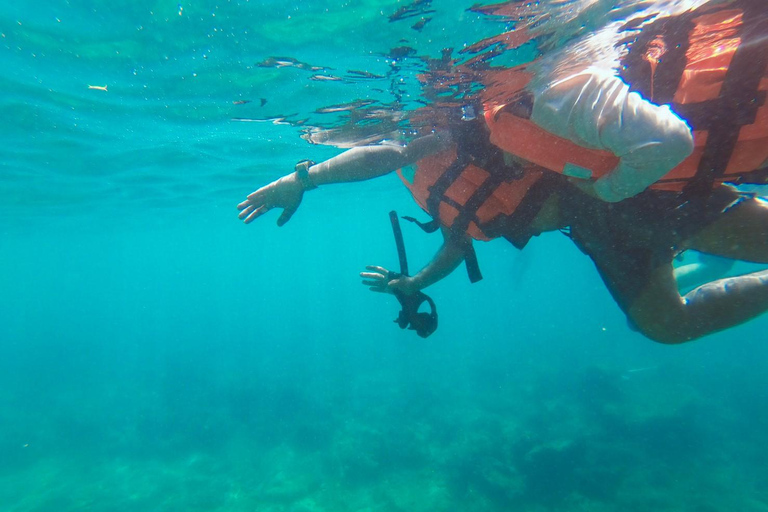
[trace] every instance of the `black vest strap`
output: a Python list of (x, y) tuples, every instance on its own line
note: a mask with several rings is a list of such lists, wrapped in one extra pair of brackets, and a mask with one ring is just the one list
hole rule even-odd
[(510, 216), (502, 215), (482, 227), (484, 232), (491, 236), (502, 236), (517, 248), (522, 250), (534, 234), (531, 229), (531, 225), (541, 210), (545, 202), (554, 194), (562, 190), (567, 181), (561, 174), (545, 171), (541, 178), (531, 186), (521, 203)]
[(429, 196), (426, 201), (428, 213), (435, 219), (439, 219), (439, 204), (446, 199), (445, 194), (450, 187), (459, 177), (469, 163), (474, 162), (483, 167), (482, 161), (487, 158), (488, 147), (490, 143), (487, 138), (480, 120), (470, 121), (460, 121), (456, 120), (452, 132), (452, 136), (457, 146), (457, 158), (452, 164), (437, 180), (429, 189)]
[[(465, 254), (465, 263), (469, 279), (472, 284), (481, 280), (482, 280), (482, 274), (480, 270), (476, 254), (473, 245), (469, 244)], [(440, 223), (434, 219), (429, 222), (423, 223), (412, 217), (408, 216), (403, 216), (402, 218), (410, 222), (414, 223), (427, 233), (433, 233), (440, 227)]]
[[(758, 90), (760, 82), (765, 73), (768, 56), (768, 19), (766, 15), (765, 0), (736, 0), (725, 8), (743, 10), (743, 16), (740, 37), (742, 41), (734, 54), (718, 98), (695, 104), (676, 104), (673, 99), (687, 64), (686, 55), (690, 46), (690, 35), (695, 26), (694, 22), (697, 17), (714, 9), (696, 10), (674, 17), (662, 18), (646, 27), (633, 40), (623, 41), (630, 46), (630, 50), (622, 63), (621, 77), (630, 84), (630, 88), (657, 104), (668, 104), (697, 131), (708, 130), (707, 142), (695, 176), (689, 179), (684, 191), (690, 194), (709, 193), (714, 183), (722, 178), (738, 141), (741, 127), (754, 123), (759, 108), (766, 100), (765, 93)], [(646, 57), (651, 47), (661, 39), (666, 49), (653, 74)]]
[(491, 174), (474, 192), (460, 211), (453, 224), (453, 229), (463, 232), (467, 231), (469, 224), (474, 220), (480, 228), (477, 212), (480, 207), (491, 197), (501, 184), (507, 181), (497, 172)]
[[(464, 233), (470, 222), (476, 219), (476, 211), (498, 187), (498, 183), (494, 186), (491, 179), (487, 180), (473, 195), (468, 204), (460, 205), (446, 197), (446, 192), (471, 162), (482, 168), (494, 168), (503, 163), (503, 153), (490, 143), (480, 120), (472, 122), (458, 122), (452, 135), (457, 145), (457, 158), (429, 189), (429, 195), (426, 201), (427, 210), (434, 220), (440, 219), (439, 208), (442, 201), (451, 205), (459, 211), (459, 215), (451, 228), (458, 232)], [(470, 243), (465, 256), (465, 263), (470, 281), (474, 283), (482, 279), (482, 276), (474, 249)]]
[(459, 177), (469, 162), (467, 155), (462, 155), (461, 151), (457, 151), (458, 155), (456, 159), (451, 165), (436, 181), (428, 190), (429, 195), (426, 201), (427, 211), (433, 219), (439, 219), (439, 208), (440, 204), (444, 199), (448, 189)]
[[(460, 123), (452, 135), (457, 142), (457, 158), (429, 189), (429, 196), (426, 201), (428, 211), (434, 219), (439, 219), (439, 209), (441, 202), (453, 207), (459, 212), (451, 228), (462, 233), (467, 230), (471, 222), (475, 222), (479, 229), (490, 238), (502, 236), (521, 249), (533, 235), (530, 229), (530, 225), (548, 198), (562, 186), (562, 177), (556, 173), (546, 172), (530, 189), (521, 203), (510, 216), (502, 214), (483, 224), (477, 216), (477, 211), (496, 191), (502, 183), (515, 181), (522, 178), (525, 172), (521, 167), (505, 165), (503, 151), (491, 143), (484, 128), (473, 123)], [(446, 192), (471, 162), (487, 172), (489, 176), (474, 192), (465, 204), (460, 204), (447, 197)], [(479, 268), (473, 269), (474, 254), (468, 254), (465, 259), (472, 282), (481, 278)]]
[[(705, 117), (711, 124), (698, 128), (708, 130), (707, 142), (694, 179), (685, 187), (685, 191), (691, 193), (709, 192), (715, 182), (722, 178), (737, 144), (741, 127), (754, 123), (759, 109), (765, 101), (765, 94), (757, 90), (765, 73), (768, 62), (768, 17), (764, 15), (765, 5), (757, 7), (754, 2), (744, 2), (744, 25), (741, 33), (742, 43), (736, 50), (726, 74), (719, 98), (708, 101), (710, 114)], [(701, 124), (697, 119), (691, 119), (692, 124)], [(756, 22), (752, 22), (751, 16), (760, 17)]]
[(471, 283), (475, 283), (483, 279), (482, 273), (481, 273), (475, 250), (472, 244), (469, 244), (468, 248), (465, 253), (465, 265), (468, 273), (468, 277)]
[(433, 219), (428, 222), (421, 222), (414, 218), (409, 216), (402, 216), (403, 219), (416, 224), (419, 227), (426, 233), (432, 233), (438, 230), (440, 226), (439, 220)]

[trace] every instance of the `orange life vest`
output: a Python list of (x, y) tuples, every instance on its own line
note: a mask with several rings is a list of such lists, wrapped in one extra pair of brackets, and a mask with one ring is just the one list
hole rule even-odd
[(486, 131), (478, 122), (463, 123), (452, 136), (456, 142), (449, 148), (419, 161), (412, 182), (405, 178), (401, 169), (398, 173), (416, 201), (422, 208), (443, 226), (456, 231), (469, 234), (473, 239), (486, 241), (504, 235), (515, 245), (522, 246), (528, 240), (517, 241), (514, 233), (518, 230), (526, 230), (546, 199), (557, 190), (560, 178), (544, 169), (536, 166), (525, 167), (505, 164), (502, 150), (489, 143)]
[[(643, 29), (635, 39), (622, 63), (621, 77), (635, 90), (654, 103), (667, 104), (692, 127), (695, 149), (690, 156), (650, 187), (655, 189), (682, 190), (694, 184), (708, 188), (717, 182), (741, 180), (749, 183), (748, 175), (768, 160), (768, 104), (765, 99), (768, 88), (768, 13), (763, 0), (737, 0), (729, 4), (703, 7), (680, 16), (659, 19)], [(484, 117), (491, 132), (491, 141), (502, 149), (553, 171), (585, 178), (599, 178), (616, 167), (619, 159), (610, 152), (586, 148), (540, 128), (510, 103), (487, 107)], [(516, 83), (507, 89), (507, 99), (516, 91), (522, 94), (529, 77), (524, 67), (511, 70), (518, 75)], [(505, 87), (496, 80), (495, 89)]]

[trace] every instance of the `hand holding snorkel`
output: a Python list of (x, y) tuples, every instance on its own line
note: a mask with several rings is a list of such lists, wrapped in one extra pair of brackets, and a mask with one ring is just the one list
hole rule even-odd
[[(408, 275), (408, 264), (401, 230), (396, 212), (392, 211), (390, 217), (396, 242), (401, 269), (400, 273), (389, 271), (383, 267), (377, 266), (367, 266), (366, 269), (370, 272), (363, 272), (359, 275), (364, 279), (363, 284), (367, 286), (373, 291), (378, 292), (393, 293), (400, 303), (402, 308), (395, 322), (403, 329), (415, 330), (420, 337), (425, 338), (432, 334), (437, 328), (438, 320), (437, 311), (434, 301), (423, 292), (419, 291), (413, 278)], [(430, 312), (419, 312), (419, 308), (426, 302), (429, 306)]]
[(365, 279), (362, 284), (369, 287), (371, 291), (382, 293), (389, 293), (393, 294), (400, 292), (409, 295), (419, 291), (412, 277), (388, 270), (383, 267), (370, 265), (365, 267), (368, 272), (361, 272), (360, 277)]

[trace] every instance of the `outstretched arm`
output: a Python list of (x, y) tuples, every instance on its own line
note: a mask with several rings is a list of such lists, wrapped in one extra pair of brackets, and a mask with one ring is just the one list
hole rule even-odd
[[(308, 170), (309, 180), (316, 186), (338, 183), (360, 181), (376, 178), (413, 163), (424, 157), (444, 149), (451, 139), (447, 132), (439, 132), (412, 141), (406, 146), (382, 145), (354, 148), (328, 160), (312, 166)], [(284, 209), (277, 222), (280, 227), (287, 222), (295, 212), (300, 204), (305, 189), (295, 173), (291, 173), (249, 194), (246, 200), (237, 205), (240, 211), (239, 218), (248, 224), (273, 208)]]
[(413, 277), (405, 276), (394, 279), (390, 278), (390, 272), (382, 266), (366, 266), (367, 272), (363, 272), (359, 275), (364, 279), (363, 284), (370, 287), (371, 291), (392, 293), (397, 290), (409, 295), (417, 292), (433, 284), (446, 277), (461, 264), (472, 243), (471, 238), (463, 233), (455, 233), (443, 227), (442, 232), (444, 239), (443, 244), (430, 262)]

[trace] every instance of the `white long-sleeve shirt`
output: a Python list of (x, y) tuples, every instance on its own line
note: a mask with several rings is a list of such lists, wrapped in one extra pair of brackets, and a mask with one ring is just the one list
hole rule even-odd
[(693, 139), (691, 127), (667, 106), (655, 105), (629, 89), (628, 85), (610, 71), (593, 68), (589, 68), (562, 79), (552, 80), (535, 80), (528, 86), (535, 97), (531, 120), (549, 132), (588, 148), (610, 151), (620, 159), (617, 167), (596, 181), (594, 187), (596, 194), (605, 201), (616, 202), (640, 193), (690, 155), (693, 150)]

